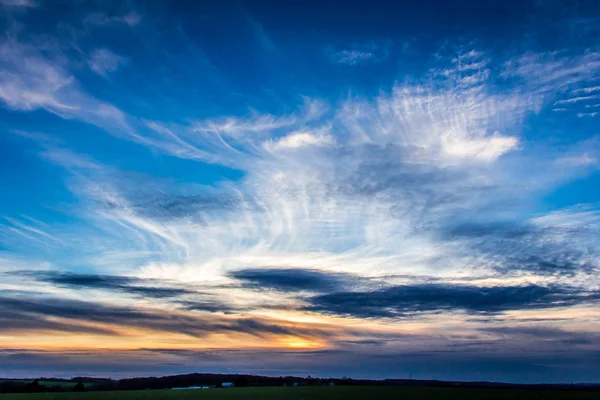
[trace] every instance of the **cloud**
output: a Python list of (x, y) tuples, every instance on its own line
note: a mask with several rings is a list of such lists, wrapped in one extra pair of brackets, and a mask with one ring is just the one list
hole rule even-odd
[(341, 274), (329, 273), (316, 270), (310, 270), (294, 268), (284, 269), (278, 268), (276, 269), (246, 269), (232, 272), (228, 275), (234, 279), (241, 281), (243, 285), (249, 288), (262, 289), (272, 289), (284, 292), (291, 291), (326, 292), (339, 290), (357, 283), (358, 278), (347, 274)]
[(579, 113), (576, 115), (580, 118), (587, 117), (592, 117), (592, 118), (599, 114), (597, 113), (599, 112), (594, 112), (590, 113)]
[(278, 141), (280, 136), (321, 118), (327, 110), (327, 104), (318, 100), (303, 98), (303, 103), (295, 112), (279, 116), (254, 111), (248, 116), (242, 117), (226, 116), (192, 121), (188, 124), (166, 124), (155, 121), (146, 121), (146, 130), (144, 131), (143, 142), (164, 152), (186, 159), (199, 160), (245, 170), (249, 167), (248, 164), (258, 160), (264, 156), (272, 143)]
[(386, 41), (380, 42), (372, 42), (356, 43), (343, 46), (333, 46), (328, 49), (330, 59), (335, 63), (353, 66), (369, 63), (376, 63), (384, 61), (388, 58), (390, 51), (391, 43)]
[(3, 60), (2, 67), (4, 72), (0, 80), (0, 97), (9, 107), (20, 110), (30, 110), (43, 107), (59, 110), (68, 110), (74, 108), (68, 105), (63, 104), (55, 97), (62, 90), (73, 83), (73, 78), (62, 71), (46, 63), (43, 59), (36, 57), (28, 57), (26, 53), (33, 53), (35, 49), (24, 47), (9, 38), (0, 43), (0, 54)]
[(1, 0), (0, 5), (7, 7), (19, 7), (30, 8), (37, 7), (38, 3), (32, 0)]
[(309, 132), (297, 132), (281, 138), (273, 143), (265, 143), (265, 146), (270, 149), (276, 150), (287, 149), (296, 149), (308, 146), (329, 146), (333, 144), (333, 140), (331, 136), (321, 134), (315, 135)]
[(593, 157), (586, 153), (580, 155), (574, 156), (569, 156), (563, 157), (557, 160), (557, 162), (562, 164), (576, 166), (580, 166), (593, 165), (597, 163), (597, 158)]
[(248, 133), (264, 133), (293, 125), (296, 120), (294, 116), (286, 116), (278, 117), (267, 114), (262, 115), (258, 114), (246, 120), (239, 119), (234, 117), (225, 118), (218, 120), (209, 120), (198, 122), (192, 127), (195, 132), (204, 133), (212, 132), (236, 138)]
[[(99, 252), (99, 257), (86, 257), (86, 262), (128, 262), (118, 272), (163, 278), (220, 280), (232, 271), (292, 265), (297, 268), (331, 270), (374, 275), (402, 271), (407, 274), (454, 275), (468, 270), (478, 274), (527, 272), (547, 277), (561, 271), (572, 276), (593, 271), (594, 244), (573, 250), (567, 238), (558, 246), (541, 245), (549, 237), (530, 232), (523, 242), (490, 234), (483, 240), (475, 235), (452, 237), (446, 234), (448, 227), (474, 222), (505, 223), (504, 234), (528, 224), (515, 216), (527, 214), (528, 200), (576, 176), (553, 159), (537, 159), (519, 138), (526, 117), (536, 112), (541, 100), (511, 89), (500, 90), (487, 79), (472, 79), (468, 87), (458, 83), (472, 74), (481, 77), (481, 71), (493, 72), (481, 52), (469, 52), (451, 59), (451, 72), (435, 70), (417, 83), (407, 80), (372, 99), (350, 97), (330, 106), (325, 101), (305, 99), (296, 111), (280, 115), (254, 112), (247, 116), (214, 117), (185, 124), (147, 121), (130, 135), (149, 147), (181, 158), (232, 166), (241, 171), (239, 179), (206, 187), (182, 188), (139, 175), (127, 177), (114, 169), (91, 162), (92, 168), (76, 157), (48, 152), (47, 158), (66, 167), (74, 176), (69, 186), (84, 205), (81, 217), (97, 229), (90, 253)], [(508, 248), (520, 249), (513, 259), (507, 259)]]
[(159, 285), (161, 282), (143, 280), (132, 277), (89, 274), (80, 274), (68, 272), (53, 272), (49, 271), (41, 272), (32, 272), (22, 271), (15, 274), (36, 279), (37, 281), (49, 283), (61, 287), (65, 287), (73, 289), (90, 289), (114, 291), (146, 298), (168, 298), (184, 296), (197, 293), (194, 291), (182, 288), (164, 287), (164, 285)]
[(446, 234), (449, 239), (466, 237), (467, 238), (482, 238), (490, 236), (513, 238), (519, 239), (531, 232), (532, 228), (526, 225), (522, 225), (522, 226), (507, 222), (485, 222), (479, 223), (469, 222), (465, 222), (451, 227), (447, 230)]
[[(217, 318), (213, 316), (209, 319), (205, 319), (180, 313), (166, 313), (160, 310), (140, 309), (52, 297), (22, 300), (18, 298), (4, 296), (0, 296), (0, 305), (2, 309), (2, 316), (11, 315), (10, 319), (6, 318), (7, 324), (3, 326), (3, 330), (15, 330), (19, 327), (24, 327), (23, 320), (38, 320), (37, 325), (40, 329), (58, 327), (50, 324), (44, 325), (47, 320), (58, 318), (67, 322), (77, 321), (73, 330), (87, 328), (77, 328), (78, 325), (93, 324), (102, 324), (107, 327), (115, 329), (125, 327), (163, 332), (180, 333), (196, 337), (205, 336), (221, 333), (237, 333), (260, 337), (266, 337), (270, 335), (277, 335), (307, 337), (327, 336), (328, 332), (317, 328), (313, 329), (306, 326), (299, 327), (288, 324), (283, 324), (265, 319), (247, 318)], [(96, 333), (107, 332), (101, 329), (97, 330), (86, 329)], [(26, 324), (25, 328), (32, 326)]]
[(490, 61), (483, 52), (475, 50), (471, 50), (460, 54), (451, 59), (451, 64), (449, 68), (443, 68), (436, 71), (440, 77), (444, 77), (455, 84), (458, 87), (465, 89), (472, 88), (476, 88), (480, 85), (489, 81), (491, 77), (490, 65)]
[(116, 71), (119, 66), (125, 62), (124, 58), (114, 53), (107, 49), (97, 49), (92, 52), (90, 60), (88, 62), (90, 69), (100, 75), (106, 77), (108, 73)]
[(505, 137), (499, 136), (485, 139), (465, 140), (458, 138), (448, 138), (443, 144), (444, 152), (452, 157), (463, 158), (480, 159), (484, 161), (492, 161), (516, 148), (518, 144), (518, 139), (514, 137)]
[(182, 309), (190, 311), (198, 311), (212, 313), (237, 314), (236, 313), (251, 311), (250, 309), (237, 307), (221, 302), (212, 300), (210, 301), (178, 301), (178, 304)]
[[(8, 37), (0, 42), (0, 67), (3, 72), (0, 76), (0, 98), (9, 108), (21, 111), (32, 111), (40, 108), (66, 119), (77, 119), (105, 129), (114, 135), (136, 136), (125, 113), (110, 104), (101, 101), (89, 95), (82, 90), (75, 78), (68, 70), (62, 55), (54, 53), (59, 51), (51, 44), (47, 44), (53, 51), (44, 52), (34, 45), (24, 44), (12, 37)], [(54, 57), (46, 55), (52, 53)]]
[[(0, 352), (0, 365), (11, 365), (10, 370), (2, 370), (2, 375), (17, 378), (50, 368), (59, 376), (72, 377), (83, 371), (91, 371), (89, 375), (110, 377), (161, 376), (165, 373), (184, 373), (191, 370), (206, 370), (229, 373), (232, 365), (236, 365), (236, 372), (252, 374), (276, 376), (287, 374), (299, 376), (349, 376), (355, 379), (366, 378), (381, 379), (398, 378), (454, 380), (471, 380), (538, 383), (542, 382), (564, 383), (569, 381), (578, 382), (594, 382), (598, 350), (580, 350), (573, 348), (561, 353), (561, 363), (556, 363), (556, 353), (542, 352), (527, 355), (522, 351), (498, 352), (462, 348), (452, 351), (438, 351), (424, 352), (412, 351), (398, 352), (383, 348), (386, 354), (374, 350), (372, 345), (368, 351), (347, 350), (291, 351), (245, 350), (200, 350), (144, 349), (120, 351), (81, 351), (51, 352), (21, 349)], [(258, 357), (264, 360), (259, 366), (255, 361)], [(435, 364), (435, 372), (430, 368)]]
[(527, 111), (527, 105), (520, 104), (518, 99), (509, 95), (496, 96), (483, 92), (461, 92), (450, 89), (433, 92), (425, 88), (408, 86), (394, 88), (391, 94), (379, 96), (375, 105), (357, 101), (348, 101), (338, 114), (338, 120), (348, 131), (355, 144), (368, 143), (378, 146), (393, 145), (410, 152), (411, 159), (406, 160), (406, 164), (421, 162), (447, 162), (451, 163), (476, 162), (491, 162), (517, 148), (518, 138), (514, 136), (498, 133), (502, 131), (513, 131), (515, 124), (519, 123)]
[(0, 332), (7, 334), (13, 332), (58, 332), (70, 334), (84, 334), (107, 335), (115, 335), (118, 333), (110, 329), (99, 327), (82, 325), (72, 322), (64, 323), (48, 320), (43, 317), (30, 315), (26, 316), (22, 314), (13, 312), (0, 312)]
[(371, 52), (362, 50), (354, 49), (345, 49), (336, 53), (335, 56), (338, 63), (343, 64), (355, 65), (359, 63), (367, 61), (375, 57), (375, 55)]
[(572, 92), (576, 93), (591, 93), (595, 92), (600, 91), (600, 86), (591, 86), (593, 87), (588, 87), (577, 89)]
[(567, 331), (563, 329), (553, 327), (537, 326), (500, 326), (496, 327), (484, 327), (479, 331), (493, 333), (512, 340), (532, 340), (536, 341), (545, 340), (556, 341), (568, 345), (585, 345), (596, 344), (600, 342), (600, 337), (591, 333)]
[(93, 13), (88, 15), (84, 20), (84, 24), (103, 26), (103, 25), (124, 24), (133, 27), (139, 24), (142, 20), (142, 16), (138, 13), (134, 11), (129, 12), (124, 14), (119, 14)]
[(598, 96), (593, 94), (598, 70), (600, 70), (600, 52), (593, 48), (580, 53), (574, 53), (566, 51), (557, 51), (542, 53), (529, 52), (522, 56), (514, 58), (505, 63), (505, 69), (501, 75), (511, 79), (516, 77), (521, 91), (526, 90), (536, 94), (543, 101), (553, 100), (555, 106), (561, 106), (555, 110), (566, 111), (572, 111), (572, 108), (579, 106), (586, 107), (590, 104), (582, 104), (598, 98)]
[[(488, 236), (472, 243), (477, 250), (485, 252), (488, 256), (487, 260), (499, 271), (503, 273), (511, 273), (518, 272), (545, 275), (585, 276), (593, 273), (600, 267), (596, 261), (598, 250), (594, 243), (594, 237), (598, 228), (598, 216), (595, 211), (575, 208), (553, 213), (531, 219), (522, 235), (504, 236)], [(571, 241), (571, 237), (577, 237), (577, 241)]]
[[(554, 90), (563, 91), (575, 85), (581, 85), (591, 81), (600, 67), (600, 52), (596, 51), (587, 51), (582, 54), (569, 54), (559, 51), (553, 52), (541, 53), (529, 53), (506, 62), (504, 75), (514, 77), (518, 77), (528, 80), (528, 85), (545, 92)], [(569, 101), (569, 98), (563, 101)]]
[(246, 18), (257, 40), (263, 47), (265, 49), (269, 51), (274, 51), (278, 49), (272, 37), (268, 34), (263, 25), (253, 18), (248, 15)]
[(567, 99), (557, 101), (553, 104), (556, 105), (571, 104), (600, 98), (600, 96), (594, 95), (590, 96), (586, 96), (574, 97)]
[[(324, 339), (324, 347), (354, 341), (362, 345), (399, 346), (396, 342), (359, 333), (331, 340), (327, 330), (290, 321), (319, 318), (345, 325), (344, 317), (367, 318), (375, 331), (392, 318), (410, 318), (434, 330), (442, 328), (450, 315), (502, 315), (508, 322), (511, 312), (561, 313), (559, 309), (594, 304), (599, 299), (591, 278), (597, 267), (598, 246), (595, 213), (532, 216), (531, 203), (581, 174), (568, 157), (597, 157), (593, 148), (578, 143), (540, 156), (527, 136), (528, 121), (556, 101), (550, 86), (570, 95), (592, 76), (556, 55), (553, 81), (528, 68), (537, 58), (509, 63), (499, 69), (483, 51), (452, 55), (442, 67), (400, 80), (371, 98), (353, 94), (340, 100), (302, 99), (301, 103), (283, 113), (252, 111), (248, 113), (166, 121), (141, 119), (85, 92), (66, 63), (36, 51), (35, 47), (12, 41), (7, 49), (10, 79), (0, 79), (0, 88), (14, 88), (0, 93), (8, 107), (22, 111), (40, 109), (98, 126), (119, 138), (131, 140), (160, 154), (237, 169), (236, 177), (202, 186), (124, 171), (63, 149), (46, 145), (43, 158), (62, 167), (78, 206), (68, 212), (79, 223), (62, 227), (41, 227), (15, 219), (5, 225), (23, 234), (56, 264), (89, 265), (99, 269), (100, 274), (48, 273), (31, 275), (39, 287), (75, 296), (95, 294), (100, 304), (38, 295), (3, 303), (24, 318), (75, 320), (109, 329), (144, 329), (205, 338), (212, 345), (212, 333), (227, 337), (245, 334), (271, 339), (283, 335)], [(374, 63), (388, 51), (366, 46), (363, 54), (343, 53), (341, 62), (351, 65)], [(448, 338), (411, 339), (411, 343), (450, 345)], [(67, 262), (47, 249), (51, 245), (70, 249)], [(455, 343), (456, 348), (483, 347), (502, 349), (473, 339), (473, 343)], [(21, 56), (31, 66), (24, 75), (17, 66)], [(98, 73), (108, 74), (113, 66), (99, 63)], [(124, 306), (151, 303), (152, 309)], [(91, 20), (96, 25), (122, 22)], [(299, 340), (289, 346), (312, 346)], [(528, 82), (512, 87), (511, 80)], [(212, 294), (194, 292), (196, 286)], [(434, 312), (437, 321), (426, 320)]]
[[(152, 218), (161, 219), (174, 219), (178, 218), (191, 219), (198, 223), (207, 222), (202, 217), (212, 211), (225, 212), (228, 210), (233, 210), (239, 206), (240, 199), (227, 192), (221, 193), (210, 188), (207, 188), (200, 193), (178, 194), (173, 194), (157, 191), (150, 191), (130, 193), (127, 196), (130, 202), (130, 206), (135, 208), (141, 214)], [(119, 204), (108, 204), (109, 207), (119, 207)]]
[(472, 314), (485, 313), (499, 313), (512, 310), (526, 310), (559, 307), (565, 307), (588, 302), (597, 302), (600, 298), (600, 293), (582, 293), (568, 288), (554, 287), (544, 287), (535, 285), (517, 286), (492, 286), (488, 287), (459, 285), (429, 284), (394, 286), (370, 292), (338, 292), (309, 297), (307, 310), (360, 318), (397, 317), (410, 317), (416, 314), (431, 312), (464, 312)]
[(4, 217), (4, 223), (0, 223), (0, 242), (9, 245), (13, 245), (22, 242), (27, 243), (34, 242), (39, 246), (49, 249), (55, 249), (65, 245), (61, 240), (53, 236), (49, 232), (49, 226), (43, 222), (30, 217), (22, 216), (18, 219), (9, 217)]
[[(113, 372), (142, 366), (159, 372), (211, 367), (255, 369), (259, 355), (276, 374), (293, 364), (303, 373), (376, 374), (429, 371), (432, 364), (447, 378), (455, 377), (457, 365), (474, 376), (497, 379), (500, 370), (524, 380), (523, 373), (535, 369), (538, 377), (548, 377), (557, 354), (588, 373), (597, 364), (597, 337), (592, 333), (598, 296), (600, 218), (595, 204), (542, 212), (548, 200), (570, 201), (554, 191), (594, 171), (600, 153), (588, 123), (575, 117), (594, 117), (600, 59), (596, 49), (530, 53), (515, 57), (495, 46), (493, 52), (446, 44), (447, 53), (430, 58), (415, 45), (410, 54), (423, 66), (376, 88), (361, 87), (365, 80), (351, 82), (352, 92), (318, 92), (342, 81), (321, 75), (332, 69), (293, 70), (298, 48), (288, 54), (290, 41), (269, 35), (255, 20), (250, 22), (270, 84), (282, 83), (276, 70), (284, 64), (289, 83), (274, 101), (251, 89), (266, 82), (247, 81), (238, 88), (221, 72), (218, 81), (204, 88), (205, 66), (221, 58), (192, 37), (185, 18), (176, 26), (162, 16), (157, 26), (139, 12), (94, 13), (75, 16), (85, 27), (80, 38), (65, 21), (56, 28), (57, 35), (36, 36), (39, 29), (10, 32), (0, 40), (0, 102), (11, 111), (7, 124), (52, 113), (45, 137), (20, 129), (19, 138), (37, 143), (41, 156), (65, 182), (67, 204), (50, 204), (40, 216), (10, 215), (0, 221), (0, 330), (9, 346), (43, 347), (51, 336), (69, 335), (69, 341), (52, 341), (70, 349), (103, 346), (109, 350), (53, 360), (48, 354), (0, 354), (2, 365), (51, 368), (91, 367)], [(337, 72), (353, 75), (360, 70), (388, 74), (398, 47), (389, 40), (368, 40), (317, 48)], [(117, 36), (136, 56), (117, 55), (93, 39), (110, 40)], [(113, 72), (138, 84), (105, 90)], [(111, 134), (112, 138), (73, 136), (82, 123), (95, 126), (85, 135)], [(154, 57), (175, 39), (178, 57)], [(116, 348), (132, 346), (161, 348), (117, 354)], [(298, 94), (294, 79), (316, 83), (300, 88), (314, 97)], [(231, 348), (259, 347), (262, 352), (231, 352)], [(294, 352), (266, 352), (263, 347), (294, 348)], [(134, 27), (143, 28), (135, 35), (118, 36)], [(182, 72), (188, 87), (171, 74)], [(561, 378), (574, 370), (560, 365)], [(574, 126), (559, 125), (570, 116)], [(250, 69), (238, 81), (262, 69)]]

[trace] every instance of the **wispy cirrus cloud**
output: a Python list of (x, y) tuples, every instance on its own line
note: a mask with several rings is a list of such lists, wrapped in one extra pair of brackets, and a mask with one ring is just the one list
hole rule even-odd
[(371, 41), (369, 42), (348, 44), (344, 45), (330, 46), (328, 49), (328, 55), (331, 61), (338, 64), (353, 66), (370, 63), (378, 63), (386, 60), (389, 56), (391, 45), (391, 41)]
[(529, 53), (506, 62), (504, 76), (512, 78), (517, 78), (525, 80), (527, 89), (538, 94), (555, 98), (554, 103), (558, 109), (566, 108), (564, 111), (574, 111), (570, 107), (579, 106), (589, 106), (591, 102), (596, 102), (598, 96), (594, 95), (600, 64), (600, 53), (597, 49), (591, 48), (579, 54), (569, 54), (563, 51), (559, 51), (543, 53)]
[[(508, 76), (514, 76), (524, 78), (530, 80), (530, 84), (540, 91), (563, 90), (583, 85), (587, 82), (593, 81), (600, 66), (600, 53), (592, 49), (586, 51), (582, 54), (574, 55), (559, 51), (540, 53), (529, 53), (517, 58), (512, 59), (505, 64), (506, 71), (503, 73)], [(579, 93), (583, 90), (579, 87), (575, 93)]]
[(579, 113), (576, 115), (580, 118), (588, 117), (592, 117), (592, 118), (599, 114), (597, 113), (599, 112), (594, 112), (590, 113)]
[(333, 138), (325, 134), (318, 133), (314, 134), (310, 132), (294, 132), (275, 141), (265, 143), (265, 147), (276, 151), (284, 149), (295, 149), (307, 146), (330, 146), (334, 144)]
[(30, 44), (24, 44), (14, 37), (6, 37), (0, 43), (1, 67), (3, 72), (0, 78), (0, 98), (4, 104), (13, 109), (24, 111), (43, 109), (66, 119), (77, 119), (104, 128), (110, 132), (135, 135), (125, 113), (112, 105), (97, 99), (84, 92), (75, 78), (69, 71), (65, 61), (58, 52), (52, 60), (37, 47)]
[(558, 159), (557, 162), (569, 165), (593, 165), (597, 163), (597, 159), (593, 157), (586, 153), (579, 155), (575, 156), (568, 156)]
[[(420, 268), (431, 268), (440, 246), (434, 233), (461, 209), (482, 210), (489, 208), (505, 212), (508, 219), (522, 207), (508, 188), (518, 185), (524, 198), (540, 189), (537, 175), (523, 176), (531, 185), (527, 190), (522, 182), (511, 182), (511, 177), (499, 173), (504, 155), (519, 153), (519, 128), (528, 114), (535, 112), (542, 100), (516, 92), (492, 93), (487, 79), (474, 79), (467, 90), (453, 84), (472, 74), (477, 77), (490, 75), (482, 53), (473, 51), (453, 58), (451, 62), (457, 74), (446, 72), (441, 83), (436, 80), (440, 71), (434, 71), (429, 84), (398, 85), (372, 102), (357, 98), (348, 99), (333, 108), (319, 101), (308, 101), (296, 112), (281, 116), (257, 113), (246, 119), (233, 117), (204, 120), (187, 125), (147, 122), (152, 134), (139, 133), (140, 142), (181, 157), (233, 165), (245, 171), (246, 177), (239, 183), (227, 184), (216, 190), (215, 197), (197, 194), (169, 197), (150, 188), (141, 199), (125, 186), (136, 183), (129, 180), (120, 183), (114, 173), (108, 182), (97, 178), (108, 175), (105, 167), (81, 168), (78, 163), (66, 165), (79, 171), (75, 187), (79, 195), (105, 205), (93, 218), (107, 233), (114, 234), (117, 227), (127, 227), (132, 242), (174, 261), (174, 271), (185, 271), (188, 264), (213, 265), (210, 275), (217, 277), (231, 268), (282, 265), (266, 255), (271, 252), (279, 257), (290, 254), (292, 260), (305, 252), (327, 251), (332, 259), (325, 266), (341, 256), (350, 272), (377, 259), (383, 271), (405, 258)], [(425, 250), (422, 257), (392, 250), (394, 241), (406, 239), (419, 233), (412, 241), (416, 247)], [(528, 246), (516, 265), (543, 252)], [(168, 265), (150, 264), (145, 273), (167, 273)], [(359, 254), (369, 255), (364, 262), (348, 261)], [(455, 243), (441, 242), (447, 252), (454, 251)], [(494, 269), (491, 257), (479, 267)], [(284, 157), (272, 153), (273, 149), (287, 149)], [(472, 257), (455, 253), (461, 263)], [(562, 172), (555, 179), (560, 182), (565, 177)], [(59, 156), (63, 165), (70, 158)], [(590, 270), (581, 263), (580, 272)], [(475, 218), (489, 218), (483, 212)], [(552, 178), (543, 185), (553, 185)], [(311, 162), (303, 162), (308, 154)]]
[(88, 63), (91, 70), (105, 77), (109, 74), (108, 73), (116, 71), (119, 66), (125, 62), (124, 58), (114, 53), (107, 49), (96, 49), (91, 55), (90, 59)]
[(1, 0), (0, 5), (7, 7), (27, 8), (31, 8), (36, 7), (40, 4), (38, 2), (31, 0)]
[(96, 13), (92, 13), (86, 16), (84, 20), (84, 24), (103, 26), (117, 24), (124, 24), (133, 27), (139, 24), (142, 20), (142, 16), (138, 12), (134, 11), (130, 11), (122, 14), (109, 14), (100, 12)]

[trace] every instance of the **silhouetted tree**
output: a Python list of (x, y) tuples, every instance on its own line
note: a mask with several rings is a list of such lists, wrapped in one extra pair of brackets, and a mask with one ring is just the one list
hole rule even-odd
[(42, 392), (43, 390), (43, 388), (39, 383), (37, 379), (30, 383), (29, 383), (24, 387), (23, 391), (27, 393), (33, 393)]
[(85, 387), (83, 383), (83, 382), (80, 381), (75, 385), (73, 390), (76, 392), (81, 392), (85, 391)]
[(248, 382), (248, 377), (243, 375), (240, 375), (235, 378), (234, 383), (235, 387), (244, 387), (248, 386), (249, 380)]

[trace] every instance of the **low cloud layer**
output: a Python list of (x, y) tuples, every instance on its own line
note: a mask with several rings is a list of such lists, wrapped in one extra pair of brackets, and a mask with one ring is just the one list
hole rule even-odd
[(83, 274), (79, 274), (68, 272), (57, 273), (51, 272), (22, 272), (19, 274), (60, 287), (64, 287), (72, 289), (91, 289), (120, 292), (147, 298), (165, 298), (182, 296), (196, 292), (183, 288), (161, 287), (159, 282), (149, 282), (141, 279), (130, 277), (105, 275)]
[(473, 314), (499, 313), (512, 310), (531, 310), (558, 307), (567, 307), (580, 304), (596, 304), (600, 299), (600, 293), (596, 292), (589, 293), (560, 287), (543, 287), (535, 285), (519, 286), (497, 286), (489, 287), (458, 285), (425, 284), (396, 286), (376, 291), (364, 292), (340, 292), (316, 296), (309, 299), (311, 305), (307, 308), (313, 311), (355, 316), (361, 318), (394, 317), (411, 317), (419, 313), (463, 312)]
[[(176, 312), (166, 313), (160, 310), (148, 308), (144, 309), (49, 297), (32, 300), (2, 296), (0, 302), (3, 310), (1, 317), (6, 323), (1, 329), (5, 331), (18, 331), (29, 330), (54, 331), (75, 333), (80, 332), (104, 335), (119, 335), (118, 330), (124, 328), (179, 333), (195, 337), (201, 337), (223, 333), (239, 333), (252, 336), (265, 337), (271, 335), (304, 336), (308, 337), (326, 335), (324, 330), (296, 327), (254, 318), (204, 318)], [(90, 327), (86, 324), (102, 324), (114, 329), (108, 329)], [(52, 319), (60, 319), (64, 323), (55, 323)], [(131, 347), (137, 347), (132, 342)]]
[(339, 290), (357, 283), (358, 277), (347, 274), (339, 274), (323, 272), (316, 270), (309, 270), (293, 268), (282, 269), (250, 269), (231, 272), (230, 276), (235, 279), (241, 281), (243, 286), (250, 288), (261, 289), (270, 289), (282, 291), (290, 291), (327, 292)]

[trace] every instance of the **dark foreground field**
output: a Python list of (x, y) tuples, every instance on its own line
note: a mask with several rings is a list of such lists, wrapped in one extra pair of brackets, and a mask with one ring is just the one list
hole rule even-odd
[(556, 391), (547, 391), (503, 389), (437, 388), (423, 387), (262, 387), (254, 388), (203, 389), (199, 390), (162, 390), (68, 393), (14, 394), (0, 395), (0, 400), (81, 400), (85, 399), (96, 400), (183, 400), (187, 399), (216, 400), (335, 400), (423, 399), (458, 399), (462, 400), (515, 399), (600, 399), (600, 392)]

